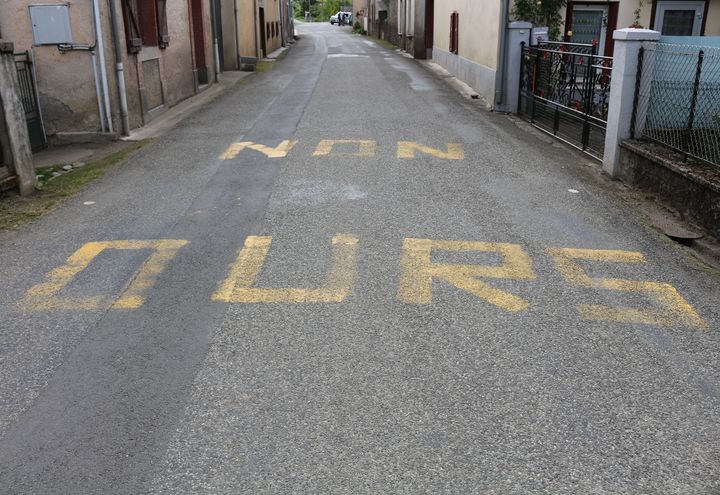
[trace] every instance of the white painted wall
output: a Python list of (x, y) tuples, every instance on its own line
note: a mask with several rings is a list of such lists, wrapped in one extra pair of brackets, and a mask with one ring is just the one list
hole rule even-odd
[(499, 25), (501, 13), (502, 0), (437, 0), (435, 4), (434, 17), (434, 46), (449, 52), (450, 16), (453, 11), (459, 12), (459, 55), (469, 61), (481, 64), (493, 70), (497, 68), (497, 63), (499, 36)]

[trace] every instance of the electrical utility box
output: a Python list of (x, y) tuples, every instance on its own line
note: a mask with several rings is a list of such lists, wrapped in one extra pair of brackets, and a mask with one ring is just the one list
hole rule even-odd
[(531, 29), (530, 44), (533, 46), (535, 46), (548, 41), (549, 39), (549, 31), (548, 27), (535, 27)]
[(30, 19), (32, 26), (34, 45), (47, 45), (72, 44), (72, 34), (68, 4), (44, 4), (42, 5), (29, 5), (29, 11)]

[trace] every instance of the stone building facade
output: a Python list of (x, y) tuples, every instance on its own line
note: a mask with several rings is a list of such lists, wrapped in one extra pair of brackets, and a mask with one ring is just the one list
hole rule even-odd
[(419, 59), (429, 58), (428, 48), (432, 48), (432, 38), (428, 41), (427, 36), (429, 32), (431, 37), (433, 32), (432, 21), (434, 12), (432, 0), (367, 0), (368, 34), (386, 40)]
[(287, 16), (287, 12), (292, 8), (288, 0), (216, 0), (219, 6), (220, 17), (218, 37), (221, 48), (220, 52), (221, 70), (230, 70), (251, 69), (261, 59), (282, 46), (293, 36)]
[[(211, 0), (112, 0), (112, 2), (95, 0), (69, 0), (61, 4), (42, 0), (4, 0), (0, 5), (0, 32), (4, 38), (14, 42), (16, 51), (33, 50), (39, 98), (47, 134), (51, 136), (62, 132), (126, 131), (144, 125), (168, 108), (200, 91), (216, 80), (213, 44), (212, 7)], [(115, 62), (122, 62), (128, 118), (123, 119), (121, 89)], [(54, 6), (58, 9), (51, 22), (36, 8)], [(118, 41), (120, 58), (116, 60), (115, 37)], [(111, 6), (115, 9), (114, 23)]]

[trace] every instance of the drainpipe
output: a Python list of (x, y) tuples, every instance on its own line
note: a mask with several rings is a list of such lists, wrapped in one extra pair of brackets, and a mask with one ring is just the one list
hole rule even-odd
[(280, 33), (281, 35), (281, 46), (283, 47), (287, 46), (286, 45), (285, 24), (283, 16), (283, 2), (282, 0), (279, 2), (279, 14), (281, 29)]
[(110, 12), (111, 28), (114, 45), (116, 73), (120, 101), (122, 136), (128, 136), (130, 131), (127, 97), (124, 74), (124, 67), (122, 57), (122, 52), (118, 27), (116, 7), (115, 0), (108, 0), (110, 8)]
[(236, 55), (237, 61), (237, 67), (240, 71), (242, 67), (241, 60), (241, 51), (240, 32), (239, 15), (238, 0), (234, 0), (234, 14), (235, 36)]
[(93, 0), (93, 8), (94, 12), (97, 44), (102, 81), (102, 85), (104, 94), (105, 111), (107, 119), (108, 132), (113, 132), (112, 118), (108, 87), (108, 83), (106, 66), (103, 35), (101, 21), (100, 17), (98, 0)]
[(495, 98), (494, 107), (501, 106), (504, 98), (504, 89), (506, 65), (507, 37), (507, 28), (509, 16), (510, 4), (510, 0), (500, 0), (502, 3), (502, 13), (500, 17), (500, 21), (499, 32), (500, 36), (498, 50), (498, 70), (496, 71), (495, 84)]
[[(100, 78), (98, 71), (96, 56), (97, 40), (97, 35), (95, 9), (93, 8), (90, 13), (93, 36), (93, 42), (90, 44), (59, 44), (57, 47), (61, 54), (63, 54), (68, 51), (89, 51), (91, 58), (98, 108), (100, 128), (101, 132), (106, 132), (107, 122), (105, 116), (105, 111), (100, 82)], [(33, 71), (35, 66), (33, 61)]]
[(402, 45), (403, 25), (403, 0), (398, 0), (398, 37), (400, 38), (400, 42), (399, 44), (401, 49), (402, 49)]
[(101, 89), (100, 85), (100, 81), (98, 73), (98, 69), (96, 59), (96, 55), (94, 47), (91, 52), (91, 59), (93, 71), (95, 85), (96, 95), (98, 102), (98, 108), (99, 116), (101, 127), (101, 132), (106, 132), (106, 122)]
[(258, 9), (257, 0), (254, 0), (253, 3), (254, 12), (253, 13), (254, 17), (254, 21), (255, 47), (255, 56), (258, 63), (260, 59), (259, 54), (259, 45), (258, 18)]
[(199, 68), (196, 61), (197, 59), (196, 50), (194, 40), (195, 36), (194, 29), (194, 14), (192, 8), (192, 0), (186, 0), (187, 4), (188, 22), (188, 32), (190, 41), (191, 55), (191, 61), (193, 78), (194, 92), (196, 95), (199, 91)]
[(406, 48), (408, 32), (407, 30), (408, 12), (408, 6), (409, 0), (403, 0), (403, 32), (402, 45), (401, 49), (404, 51), (407, 51)]
[(213, 48), (215, 67), (215, 81), (218, 82), (219, 80), (219, 75), (221, 72), (221, 66), (219, 58), (219, 52), (217, 32), (218, 32), (217, 19), (217, 12), (216, 7), (215, 0), (210, 0), (211, 26), (212, 35), (213, 41)]
[(412, 50), (408, 48), (408, 44), (412, 38), (410, 38), (414, 35), (414, 31), (412, 25), (412, 13), (414, 4), (413, 0), (406, 0), (405, 3), (405, 51), (411, 54)]

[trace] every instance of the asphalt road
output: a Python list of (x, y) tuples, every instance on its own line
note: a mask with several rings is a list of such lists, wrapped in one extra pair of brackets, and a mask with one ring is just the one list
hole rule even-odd
[(303, 25), (300, 40), (274, 69), (247, 79), (48, 216), (0, 238), (0, 493), (682, 493), (720, 493), (720, 277), (642, 223), (573, 150), (550, 143), (464, 98), (416, 62), (339, 27)]

